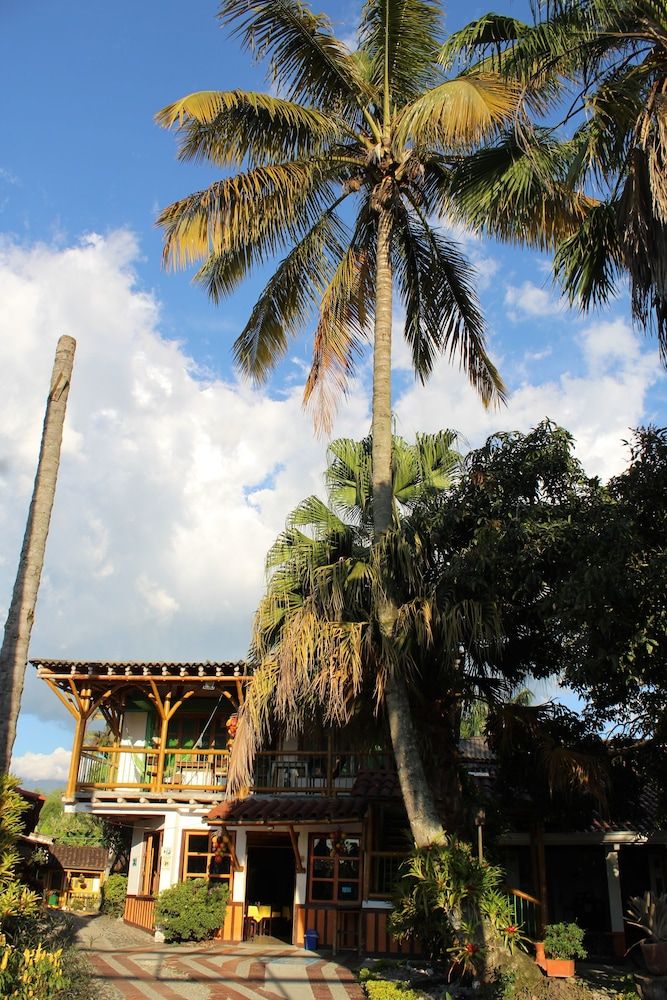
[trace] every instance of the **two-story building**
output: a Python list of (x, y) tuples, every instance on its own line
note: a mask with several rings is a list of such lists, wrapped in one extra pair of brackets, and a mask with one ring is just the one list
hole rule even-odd
[[(158, 892), (187, 878), (213, 877), (229, 884), (230, 900), (221, 937), (232, 942), (259, 931), (301, 946), (306, 929), (316, 929), (323, 947), (364, 949), (365, 953), (389, 954), (409, 951), (392, 940), (387, 929), (391, 893), (400, 863), (410, 849), (411, 839), (392, 761), (374, 732), (355, 739), (348, 730), (328, 731), (315, 724), (301, 741), (281, 741), (257, 754), (252, 782), (242, 797), (226, 798), (227, 777), (238, 712), (253, 675), (245, 663), (82, 662), (34, 660), (39, 674), (75, 717), (75, 736), (64, 808), (104, 817), (132, 829), (126, 921), (152, 932)], [(627, 944), (623, 917), (629, 896), (649, 888), (664, 892), (667, 875), (667, 833), (647, 811), (644, 822), (604, 822), (598, 818), (579, 830), (545, 829), (535, 818), (522, 823), (520, 801), (496, 833), (492, 856), (503, 863), (513, 886), (517, 920), (534, 934), (545, 920), (578, 919), (586, 929), (593, 953), (622, 955)], [(461, 743), (458, 762), (478, 791), (493, 798), (495, 762), (483, 739)]]
[[(158, 892), (184, 879), (214, 876), (229, 884), (230, 896), (222, 938), (234, 942), (258, 930), (301, 945), (306, 928), (318, 930), (320, 944), (336, 948), (364, 947), (378, 953), (401, 950), (386, 932), (390, 890), (400, 861), (409, 848), (409, 833), (389, 755), (377, 749), (349, 749), (325, 729), (306, 747), (284, 742), (257, 755), (253, 783), (242, 799), (225, 799), (229, 760), (238, 711), (252, 676), (244, 662), (197, 663), (33, 661), (38, 673), (72, 714), (75, 722), (74, 744), (64, 801), (66, 810), (89, 813), (132, 827), (126, 921), (152, 931)], [(101, 717), (106, 725), (102, 733), (90, 724)]]

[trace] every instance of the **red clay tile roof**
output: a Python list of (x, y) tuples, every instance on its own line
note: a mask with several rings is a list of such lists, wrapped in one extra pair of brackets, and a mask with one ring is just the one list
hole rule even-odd
[(302, 795), (298, 796), (279, 795), (274, 797), (257, 795), (252, 795), (245, 799), (227, 800), (215, 806), (207, 816), (208, 822), (273, 824), (274, 823), (290, 823), (341, 822), (346, 820), (361, 819), (364, 815), (368, 805), (365, 800), (354, 796), (327, 797)]
[(108, 863), (108, 848), (100, 847), (80, 846), (49, 844), (46, 848), (62, 868), (77, 871), (95, 871), (100, 872), (104, 870)]

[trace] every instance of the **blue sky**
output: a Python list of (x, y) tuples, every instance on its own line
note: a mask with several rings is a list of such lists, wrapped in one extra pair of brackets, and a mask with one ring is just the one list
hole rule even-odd
[[(259, 284), (252, 281), (219, 309), (185, 275), (162, 272), (160, 235), (153, 222), (159, 208), (215, 178), (211, 169), (176, 162), (174, 138), (152, 124), (157, 109), (194, 89), (264, 88), (262, 73), (216, 23), (213, 0), (119, 0), (111, 5), (94, 0), (4, 0), (0, 14), (0, 70), (6, 98), (0, 147), (0, 369), (3, 373), (0, 433), (0, 610), (8, 605), (34, 471), (46, 388), (57, 335), (70, 332), (79, 341), (59, 485), (31, 649), (33, 657), (225, 658), (245, 655), (252, 610), (261, 592), (264, 554), (292, 505), (321, 487), (325, 442), (316, 438), (299, 399), (310, 350), (307, 336), (298, 341), (268, 387), (258, 392), (238, 381), (231, 367), (230, 343), (245, 321)], [(624, 466), (623, 438), (637, 423), (667, 423), (667, 389), (653, 344), (632, 332), (625, 293), (605, 312), (582, 317), (564, 307), (551, 283), (548, 259), (535, 253), (491, 244), (459, 232), (458, 237), (479, 269), (478, 288), (487, 318), (490, 347), (513, 394), (506, 410), (486, 415), (458, 373), (441, 364), (426, 390), (414, 385), (406, 353), (399, 345), (395, 357), (396, 414), (400, 433), (454, 426), (474, 446), (494, 430), (529, 427), (547, 415), (571, 428), (587, 470), (606, 477)], [(51, 694), (29, 674), (16, 752), (17, 768), (27, 782), (62, 776), (70, 741), (69, 721)], [(369, 425), (368, 369), (363, 363), (334, 432), (362, 437)], [(321, 1), (342, 37), (352, 37), (357, 4)], [(447, 8), (447, 25), (452, 30), (488, 9), (455, 2)], [(525, 17), (526, 5), (503, 2), (496, 9)]]

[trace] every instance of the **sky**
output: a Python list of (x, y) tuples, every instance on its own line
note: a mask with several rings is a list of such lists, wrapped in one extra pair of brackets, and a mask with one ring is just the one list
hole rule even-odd
[[(262, 277), (247, 283), (228, 301), (215, 308), (187, 273), (161, 270), (161, 237), (154, 223), (160, 207), (213, 181), (214, 170), (176, 161), (174, 137), (153, 124), (155, 111), (192, 90), (266, 87), (262, 72), (216, 22), (216, 0), (118, 0), (112, 5), (96, 0), (0, 0), (0, 78), (5, 99), (0, 155), (0, 606), (4, 621), (10, 599), (33, 481), (49, 378), (58, 335), (73, 335), (77, 345), (58, 486), (30, 650), (30, 657), (117, 659), (236, 659), (246, 654), (252, 614), (264, 586), (264, 556), (296, 502), (321, 490), (327, 440), (317, 437), (300, 401), (311, 349), (307, 330), (266, 386), (257, 389), (241, 381), (232, 367), (231, 345), (249, 314)], [(453, 232), (477, 268), (477, 289), (486, 314), (490, 350), (511, 391), (506, 408), (486, 412), (459, 371), (442, 360), (426, 388), (413, 381), (407, 351), (398, 337), (394, 360), (396, 429), (405, 437), (450, 426), (473, 448), (497, 430), (528, 429), (547, 416), (573, 432), (578, 456), (589, 473), (606, 478), (625, 468), (629, 430), (644, 423), (667, 424), (667, 385), (654, 344), (632, 329), (625, 289), (607, 310), (582, 316), (566, 306), (553, 285), (547, 256)], [(29, 666), (13, 766), (26, 785), (65, 779), (72, 733), (66, 711)], [(369, 364), (365, 357), (335, 422), (333, 436), (363, 437), (369, 430)], [(357, 4), (351, 0), (319, 0), (341, 37), (353, 41)], [(447, 26), (452, 31), (488, 8), (456, 1), (447, 7)], [(498, 0), (496, 10), (525, 17), (525, 4)]]

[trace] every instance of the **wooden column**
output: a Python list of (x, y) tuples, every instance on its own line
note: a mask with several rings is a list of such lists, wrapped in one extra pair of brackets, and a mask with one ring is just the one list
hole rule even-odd
[(64, 797), (66, 801), (73, 801), (75, 797), (76, 787), (81, 751), (83, 744), (87, 719), (81, 715), (77, 715), (75, 725), (75, 732), (68, 778), (67, 784)]

